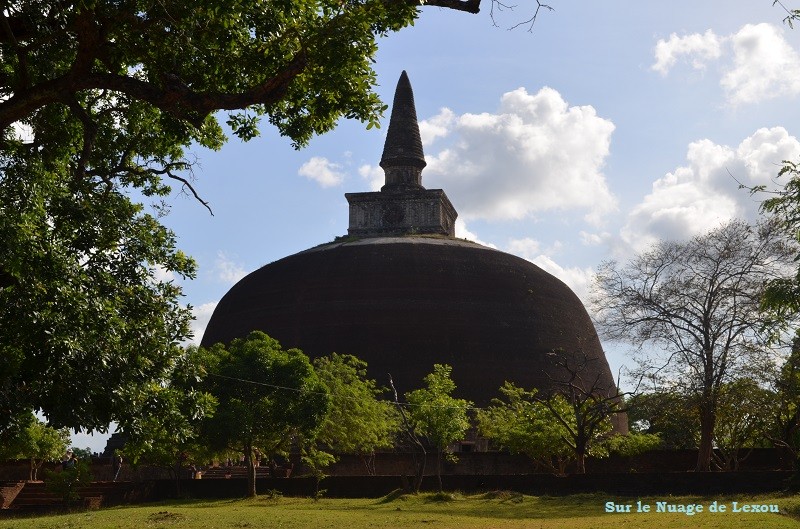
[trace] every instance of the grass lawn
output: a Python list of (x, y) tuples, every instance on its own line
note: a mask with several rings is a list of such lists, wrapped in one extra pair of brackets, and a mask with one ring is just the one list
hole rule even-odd
[[(644, 528), (661, 529), (693, 527), (714, 528), (800, 528), (800, 495), (789, 496), (777, 494), (752, 496), (617, 498), (601, 494), (574, 495), (567, 497), (534, 497), (505, 492), (497, 492), (464, 497), (458, 494), (403, 496), (391, 495), (382, 499), (338, 499), (274, 498), (263, 496), (253, 500), (187, 501), (114, 508), (96, 511), (30, 518), (0, 519), (0, 529), (61, 528), (100, 529), (168, 528), (173, 529), (215, 528), (348, 529), (424, 527), (437, 529), (504, 528)], [(657, 511), (657, 501), (677, 505), (701, 504), (704, 511), (693, 515)], [(607, 501), (623, 505), (630, 504), (634, 512), (637, 501), (651, 505), (652, 513), (605, 513)], [(730, 512), (735, 500), (739, 509), (745, 504), (778, 504), (781, 513)], [(710, 504), (715, 500), (728, 508), (726, 513), (707, 513)]]

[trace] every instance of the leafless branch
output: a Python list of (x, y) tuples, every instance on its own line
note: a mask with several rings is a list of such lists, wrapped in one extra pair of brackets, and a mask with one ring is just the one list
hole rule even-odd
[(553, 7), (547, 4), (543, 4), (540, 0), (536, 0), (537, 6), (531, 18), (516, 24), (510, 27), (509, 30), (512, 30), (524, 25), (529, 24), (528, 31), (531, 33), (541, 10), (545, 9), (549, 11), (554, 11)]

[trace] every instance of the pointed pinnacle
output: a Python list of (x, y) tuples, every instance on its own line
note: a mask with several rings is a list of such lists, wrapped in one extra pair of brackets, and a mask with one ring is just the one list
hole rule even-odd
[(407, 73), (403, 71), (398, 82), (394, 97), (392, 111), (386, 140), (380, 164), (382, 168), (405, 166), (415, 167), (421, 169), (426, 167), (415, 107), (413, 93)]

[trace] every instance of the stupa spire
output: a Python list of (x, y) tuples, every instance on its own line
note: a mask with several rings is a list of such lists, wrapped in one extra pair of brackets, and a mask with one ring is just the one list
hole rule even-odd
[(407, 74), (403, 70), (397, 85), (385, 144), (380, 164), (385, 173), (385, 183), (380, 192), (345, 193), (349, 206), (349, 223), (348, 234), (357, 237), (375, 237), (435, 234), (453, 238), (457, 213), (442, 189), (425, 189), (421, 184), (421, 172), (426, 164), (424, 157), (412, 90)]
[(411, 188), (422, 188), (421, 181), (421, 170), (426, 167), (412, 89), (407, 73), (403, 71), (398, 81), (394, 97), (392, 111), (385, 144), (380, 164), (385, 173), (385, 185), (381, 191), (398, 191)]

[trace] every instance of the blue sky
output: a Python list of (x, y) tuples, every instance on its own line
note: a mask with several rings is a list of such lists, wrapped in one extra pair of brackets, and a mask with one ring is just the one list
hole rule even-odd
[[(414, 90), (428, 165), (423, 172), (423, 186), (444, 189), (460, 214), (457, 234), (526, 258), (565, 281), (583, 300), (587, 298), (594, 268), (605, 259), (624, 260), (661, 238), (686, 239), (737, 217), (755, 221), (758, 204), (736, 183), (770, 184), (781, 160), (800, 156), (800, 31), (781, 24), (785, 13), (769, 0), (641, 2), (571, 2), (552, 0), (553, 12), (542, 11), (532, 31), (506, 28), (529, 17), (529, 3), (494, 14), (499, 27), (492, 26), (488, 4), (479, 16), (425, 7), (415, 26), (383, 39), (376, 60), (380, 96), (389, 104), (401, 70), (407, 70)], [(182, 282), (187, 302), (195, 308), (197, 342), (217, 302), (239, 278), (263, 265), (347, 233), (348, 212), (344, 192), (370, 191), (382, 177), (377, 168), (386, 128), (367, 130), (362, 123), (342, 121), (336, 129), (298, 152), (265, 124), (260, 137), (244, 144), (234, 138), (219, 152), (197, 150), (196, 188), (214, 209), (214, 217), (192, 198), (175, 194), (166, 224), (176, 232), (180, 247), (199, 261), (198, 279)], [(624, 346), (603, 343), (614, 373), (630, 361)], [(105, 437), (74, 436), (74, 443), (101, 451)]]

